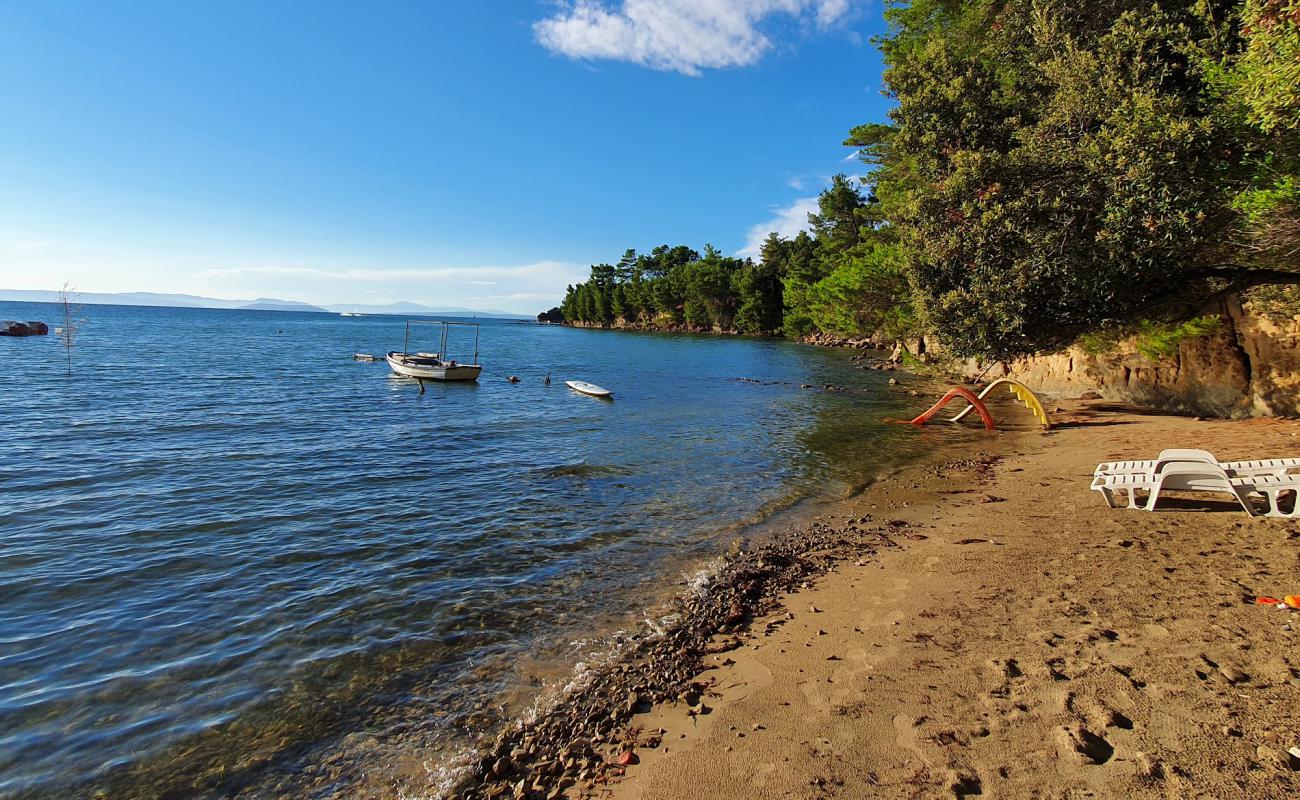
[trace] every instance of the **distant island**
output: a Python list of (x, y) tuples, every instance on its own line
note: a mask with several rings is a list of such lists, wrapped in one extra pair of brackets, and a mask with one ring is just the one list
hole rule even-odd
[[(434, 307), (408, 301), (401, 301), (388, 304), (334, 304), (318, 306), (298, 301), (269, 298), (257, 298), (253, 300), (230, 300), (185, 294), (141, 292), (104, 293), (77, 292), (77, 301), (84, 304), (195, 308), (331, 313), (350, 312), (366, 314), (441, 314), (508, 319), (527, 319), (531, 315), (493, 310), (479, 310), (460, 307)], [(0, 301), (37, 302), (59, 302), (59, 293), (55, 290), (0, 290)]]

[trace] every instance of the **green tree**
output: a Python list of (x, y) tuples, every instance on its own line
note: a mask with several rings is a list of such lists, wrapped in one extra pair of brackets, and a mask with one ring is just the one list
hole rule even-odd
[(826, 276), (808, 287), (805, 298), (806, 312), (811, 323), (817, 330), (842, 335), (880, 333), (895, 337), (905, 336), (914, 329), (901, 250), (897, 245), (877, 241), (860, 243), (834, 256), (830, 262), (830, 270)]
[(1208, 71), (1222, 103), (1222, 115), (1227, 122), (1237, 124), (1247, 154), (1245, 160), (1251, 171), (1250, 182), (1232, 201), (1233, 210), (1239, 214), (1239, 243), (1257, 267), (1300, 271), (1300, 0), (1247, 0), (1240, 9), (1241, 31), (1246, 43), (1241, 52), (1211, 65)]
[(884, 41), (887, 86), (897, 100), (890, 128), (856, 128), (849, 138), (877, 168), (875, 179), (888, 225), (905, 253), (906, 268), (924, 323), (959, 353), (1014, 355), (1063, 345), (1107, 320), (1134, 320), (1171, 305), (1195, 303), (1227, 287), (1264, 277), (1245, 275), (1224, 248), (1233, 219), (1229, 200), (1244, 177), (1235, 131), (1220, 123), (1210, 103), (1204, 62), (1229, 58), (1241, 45), (1230, 23), (1230, 4), (1204, 0), (1152, 3), (1044, 0), (999, 3), (918, 2), (890, 8), (891, 33)]
[(732, 325), (737, 304), (737, 300), (732, 283), (732, 276), (742, 265), (737, 259), (725, 257), (711, 245), (706, 245), (704, 253), (699, 259), (677, 268), (685, 275), (684, 314), (688, 326), (704, 328), (715, 326), (728, 330)]
[(820, 193), (818, 200), (819, 212), (809, 214), (808, 221), (821, 248), (827, 252), (849, 248), (859, 243), (862, 238), (860, 229), (867, 220), (864, 210), (867, 204), (866, 199), (845, 174), (837, 174), (832, 179), (831, 185)]
[(756, 264), (748, 260), (733, 276), (733, 287), (738, 305), (734, 321), (735, 327), (739, 332), (749, 334), (775, 334), (780, 332), (783, 319), (783, 288), (780, 270), (782, 261), (777, 258), (770, 261), (763, 260)]

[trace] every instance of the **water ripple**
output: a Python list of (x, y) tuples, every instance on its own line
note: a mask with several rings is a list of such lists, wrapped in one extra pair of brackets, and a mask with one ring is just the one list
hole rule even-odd
[[(840, 491), (929, 446), (924, 438), (878, 421), (899, 414), (880, 374), (859, 370), (842, 354), (762, 340), (617, 334), (491, 323), (483, 327), (484, 378), (478, 386), (416, 386), (378, 365), (351, 361), (353, 351), (383, 352), (402, 340), (403, 322), (396, 318), (90, 306), (69, 379), (55, 339), (0, 340), (0, 385), (6, 387), (0, 488), (0, 796), (70, 797), (107, 785), (113, 797), (223, 796), (216, 774), (238, 774), (245, 787), (359, 732), (386, 752), (459, 740), (505, 684), (518, 678), (511, 665), (538, 643), (636, 606), (636, 587), (658, 578), (661, 563), (714, 549), (744, 521), (811, 494)], [(566, 390), (564, 378), (582, 378), (615, 388), (618, 400), (604, 404)], [(51, 317), (48, 306), (0, 303), (0, 311), (19, 318)], [(849, 392), (802, 391), (801, 383), (848, 385)], [(773, 384), (736, 382), (738, 374)]]

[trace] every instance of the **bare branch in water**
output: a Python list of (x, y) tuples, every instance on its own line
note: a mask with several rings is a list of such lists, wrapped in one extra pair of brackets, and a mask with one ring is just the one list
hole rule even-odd
[(80, 315), (83, 307), (77, 300), (78, 296), (75, 290), (69, 283), (65, 283), (59, 293), (59, 298), (64, 324), (58, 332), (66, 353), (68, 375), (71, 376), (71, 366), (72, 352), (77, 332), (81, 324), (86, 321)]

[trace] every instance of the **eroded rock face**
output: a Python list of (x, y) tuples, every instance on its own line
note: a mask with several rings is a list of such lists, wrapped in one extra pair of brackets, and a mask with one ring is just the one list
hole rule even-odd
[(1278, 416), (1300, 416), (1300, 319), (1277, 321), (1249, 312), (1248, 306), (1245, 314), (1238, 308), (1239, 317), (1234, 320), (1238, 335), (1238, 340), (1252, 370), (1250, 386), (1251, 398), (1256, 414)]
[(1210, 335), (1182, 342), (1176, 355), (1156, 362), (1138, 352), (1135, 340), (1123, 340), (1114, 353), (1092, 354), (1077, 346), (1060, 353), (1021, 358), (1008, 363), (992, 364), (970, 361), (962, 369), (970, 379), (982, 374), (984, 381), (1008, 375), (1048, 394), (1075, 396), (1094, 391), (1105, 399), (1209, 416), (1230, 417), (1269, 416), (1300, 416), (1300, 319), (1276, 320), (1265, 317), (1233, 297), (1220, 307), (1221, 325)]

